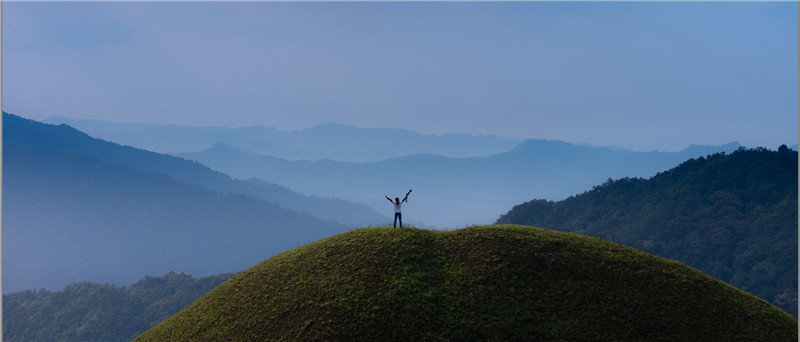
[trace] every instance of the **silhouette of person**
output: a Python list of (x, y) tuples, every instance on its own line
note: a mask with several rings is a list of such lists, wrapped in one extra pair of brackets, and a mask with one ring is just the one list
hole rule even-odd
[(391, 202), (394, 206), (394, 210), (395, 214), (394, 219), (394, 228), (398, 227), (397, 226), (398, 218), (400, 222), (400, 226), (402, 229), (402, 220), (401, 207), (403, 202), (407, 202), (408, 197), (412, 190), (410, 189), (406, 194), (402, 201), (397, 196), (393, 202), (392, 199), (387, 196), (384, 197)]

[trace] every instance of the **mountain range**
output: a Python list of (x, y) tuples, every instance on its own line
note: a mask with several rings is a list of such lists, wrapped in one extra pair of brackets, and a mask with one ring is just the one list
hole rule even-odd
[(217, 143), (222, 143), (258, 154), (273, 156), (290, 160), (316, 160), (329, 159), (341, 161), (362, 162), (376, 161), (421, 153), (427, 153), (451, 157), (483, 156), (507, 151), (518, 145), (521, 140), (487, 135), (451, 134), (437, 135), (428, 135), (401, 129), (379, 128), (362, 128), (338, 124), (325, 124), (298, 131), (284, 131), (273, 127), (255, 126), (238, 128), (218, 127), (202, 127), (132, 123), (116, 123), (97, 120), (82, 120), (56, 116), (44, 121), (53, 124), (67, 124), (95, 137), (160, 153), (194, 152), (206, 149)]
[[(67, 123), (104, 139), (194, 160), (236, 178), (253, 183), (266, 182), (283, 186), (295, 192), (322, 198), (335, 198), (365, 205), (385, 216), (393, 213), (383, 196), (400, 197), (410, 188), (415, 190), (404, 210), (404, 222), (416, 225), (447, 229), (469, 225), (490, 223), (514, 205), (534, 197), (557, 200), (585, 191), (609, 178), (648, 177), (688, 159), (722, 151), (730, 152), (741, 146), (735, 142), (720, 146), (690, 146), (679, 152), (642, 152), (606, 147), (595, 147), (558, 141), (513, 139), (493, 136), (478, 136), (462, 134), (428, 135), (397, 129), (375, 128), (370, 129), (334, 124), (319, 125), (308, 129), (288, 132), (262, 126), (238, 128), (177, 126), (110, 122), (52, 117), (48, 122)], [(390, 221), (384, 218), (367, 224), (382, 224)], [(344, 212), (330, 209), (331, 214)]]
[[(384, 222), (389, 219), (361, 205), (330, 199), (309, 198), (265, 182), (235, 180), (195, 162), (125, 146), (93, 138), (69, 126), (45, 124), (3, 113), (3, 289), (6, 293), (31, 288), (56, 289), (78, 281), (129, 283), (145, 275), (178, 271), (200, 276), (241, 270), (277, 252), (367, 223)], [(287, 209), (293, 206), (304, 212)]]
[(527, 140), (509, 151), (482, 157), (455, 158), (429, 154), (418, 154), (374, 162), (360, 163), (329, 160), (309, 161), (294, 161), (271, 156), (263, 156), (221, 143), (201, 152), (176, 154), (181, 157), (194, 160), (237, 178), (256, 178), (283, 185), (294, 191), (322, 197), (339, 198), (366, 205), (374, 210), (389, 213), (392, 209), (383, 196), (400, 197), (411, 187), (414, 191), (404, 207), (404, 220), (422, 226), (441, 228), (452, 228), (474, 224), (490, 223), (514, 205), (534, 197), (556, 200), (584, 191), (610, 178), (650, 176), (660, 171), (671, 168), (688, 159), (720, 151), (732, 151), (739, 147), (738, 142), (720, 146), (692, 146), (679, 152), (639, 152), (582, 146), (559, 141)]
[[(256, 180), (238, 180), (200, 164), (172, 156), (108, 142), (76, 130), (79, 134), (73, 134), (75, 139), (65, 138), (57, 145), (51, 143), (46, 149), (57, 149), (59, 153), (81, 154), (146, 171), (158, 172), (182, 181), (220, 192), (228, 192), (245, 194), (291, 210), (310, 214), (325, 219), (330, 219), (351, 227), (368, 225), (386, 221), (388, 218), (362, 205), (331, 198), (318, 198), (299, 194), (273, 183)], [(33, 145), (48, 139), (37, 140), (37, 136), (31, 136), (25, 143)], [(66, 130), (67, 125), (63, 125), (61, 130)]]

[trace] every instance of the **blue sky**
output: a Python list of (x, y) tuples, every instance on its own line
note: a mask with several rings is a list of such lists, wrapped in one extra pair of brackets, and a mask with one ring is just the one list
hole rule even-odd
[(292, 130), (330, 122), (359, 126), (403, 128), (429, 134), (456, 133), (489, 134), (520, 138), (552, 139), (642, 150), (678, 150), (692, 144), (721, 144), (736, 140), (749, 147), (798, 143), (798, 11), (796, 2), (500, 2), (299, 2), (71, 2), (65, 3), (3, 2), (3, 110), (40, 121), (56, 115), (123, 122), (193, 125), (246, 126), (258, 124)]

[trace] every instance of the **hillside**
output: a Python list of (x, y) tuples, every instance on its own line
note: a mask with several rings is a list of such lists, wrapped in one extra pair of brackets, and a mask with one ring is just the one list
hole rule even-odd
[(589, 237), (522, 226), (480, 226), (451, 231), (436, 231), (416, 229), (366, 228), (344, 233), (279, 254), (232, 278), (182, 311), (139, 336), (135, 341), (292, 340), (570, 340), (583, 341), (616, 340), (723, 341), (732, 340), (797, 341), (798, 320), (768, 303), (675, 261), (666, 260), (631, 248)]
[(227, 192), (247, 195), (290, 210), (310, 214), (323, 219), (332, 220), (351, 227), (367, 226), (388, 222), (389, 218), (374, 211), (363, 205), (336, 199), (335, 195), (324, 198), (305, 196), (273, 183), (255, 180), (238, 180), (196, 162), (172, 156), (126, 146), (95, 138), (66, 125), (55, 126), (25, 119), (15, 115), (4, 113), (4, 143), (18, 149), (42, 150), (55, 153), (92, 158), (110, 164), (121, 165), (143, 171), (161, 173), (177, 180), (219, 192)]
[[(263, 200), (236, 193), (215, 191), (184, 180), (178, 174), (198, 175), (182, 165), (197, 163), (99, 141), (67, 126), (47, 125), (4, 114), (3, 129), (3, 289), (6, 293), (30, 289), (59, 289), (74, 282), (87, 281), (129, 284), (147, 274), (162, 274), (172, 271), (185, 272), (200, 276), (243, 270), (276, 253), (347, 230), (346, 226), (282, 208)], [(227, 176), (217, 173), (218, 178), (225, 182)]]
[(558, 202), (534, 200), (516, 206), (496, 222), (532, 225), (602, 237), (688, 264), (737, 287), (767, 300), (793, 314), (797, 315), (798, 241), (798, 153), (783, 146), (777, 152), (764, 149), (741, 149), (729, 154), (721, 153), (687, 161), (668, 171), (662, 172), (647, 180), (627, 178), (611, 180), (587, 192)]
[(456, 158), (426, 153), (366, 163), (343, 162), (334, 160), (300, 161), (248, 153), (230, 145), (218, 144), (204, 151), (177, 154), (184, 158), (194, 160), (238, 178), (259, 178), (285, 186), (295, 191), (322, 197), (333, 197), (364, 204), (379, 212), (391, 212), (383, 196), (413, 188), (415, 195), (407, 207), (409, 222), (440, 228), (451, 228), (474, 224), (490, 223), (514, 205), (533, 198), (562, 199), (579, 192), (585, 191), (611, 177), (648, 177), (675, 166), (688, 159), (720, 151), (733, 151), (739, 146), (736, 142), (722, 146), (693, 146), (679, 152), (639, 152), (582, 146), (558, 141), (528, 140), (509, 151), (481, 157)]
[(185, 274), (169, 273), (158, 277), (148, 276), (129, 286), (118, 286), (85, 282), (73, 284), (60, 291), (28, 290), (3, 296), (3, 341), (130, 341), (144, 331), (166, 319), (231, 277), (231, 273), (195, 279)]

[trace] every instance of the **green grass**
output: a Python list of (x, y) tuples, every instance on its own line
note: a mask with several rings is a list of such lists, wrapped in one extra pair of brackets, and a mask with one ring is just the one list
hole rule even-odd
[(355, 340), (558, 340), (780, 341), (797, 341), (797, 319), (766, 302), (678, 262), (671, 261), (599, 239), (523, 226), (480, 226), (451, 231), (436, 231), (411, 228), (365, 228), (341, 234), (279, 254), (232, 278), (179, 313), (141, 335), (136, 341)]

